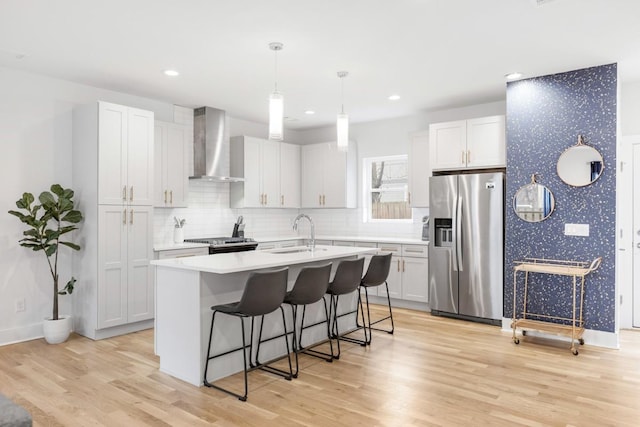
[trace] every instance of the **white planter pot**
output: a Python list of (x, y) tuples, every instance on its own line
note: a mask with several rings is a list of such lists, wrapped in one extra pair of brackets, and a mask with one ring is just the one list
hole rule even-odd
[(183, 243), (184, 241), (184, 236), (183, 229), (181, 228), (174, 227), (174, 243)]
[(45, 319), (43, 323), (43, 332), (45, 340), (50, 344), (58, 344), (66, 341), (68, 338), (71, 332), (72, 323), (71, 316), (59, 316), (59, 320), (52, 320), (49, 318)]

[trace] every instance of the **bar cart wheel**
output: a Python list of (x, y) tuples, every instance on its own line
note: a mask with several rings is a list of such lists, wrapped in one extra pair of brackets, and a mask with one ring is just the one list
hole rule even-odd
[(579, 352), (578, 349), (575, 348), (571, 350), (573, 355), (576, 356), (580, 353)]
[(522, 330), (522, 335), (525, 336), (526, 336), (527, 332), (526, 330)]
[(579, 340), (579, 344), (582, 345), (584, 345), (585, 342), (583, 338), (580, 338)]
[(520, 340), (519, 339), (514, 337), (513, 340), (514, 344), (518, 345), (520, 342)]

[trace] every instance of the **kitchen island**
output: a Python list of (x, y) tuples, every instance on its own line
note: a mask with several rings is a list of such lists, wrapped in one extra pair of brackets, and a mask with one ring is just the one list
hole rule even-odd
[[(156, 304), (156, 319), (155, 328), (156, 352), (160, 359), (160, 371), (198, 386), (202, 386), (212, 312), (210, 306), (238, 301), (241, 296), (248, 276), (253, 271), (289, 266), (289, 290), (293, 285), (298, 273), (302, 267), (333, 262), (333, 273), (339, 260), (376, 253), (376, 248), (323, 246), (317, 245), (314, 251), (308, 251), (306, 247), (285, 248), (266, 251), (251, 251), (151, 261), (156, 268), (155, 284)], [(238, 320), (229, 316), (220, 316), (216, 321), (214, 336), (215, 353), (242, 346)], [(209, 370), (208, 380), (212, 381), (243, 370), (242, 352), (238, 351), (212, 361)], [(281, 317), (277, 311), (265, 317), (263, 339), (282, 333)], [(260, 350), (264, 360), (284, 355), (282, 339), (264, 343)], [(326, 327), (320, 325), (305, 331), (305, 345), (326, 339)], [(324, 311), (319, 303), (308, 308), (305, 320), (306, 324), (324, 319)], [(343, 312), (353, 308), (357, 297), (354, 292), (353, 297), (341, 299), (338, 311)], [(340, 319), (341, 331), (355, 328), (354, 316), (346, 316)], [(290, 311), (286, 310), (288, 330), (292, 328)]]

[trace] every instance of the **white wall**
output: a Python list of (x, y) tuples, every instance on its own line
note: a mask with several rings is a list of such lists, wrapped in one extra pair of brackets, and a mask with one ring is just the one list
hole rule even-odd
[[(172, 120), (173, 108), (171, 104), (95, 88), (69, 82), (21, 72), (0, 67), (0, 138), (2, 149), (0, 173), (2, 184), (0, 191), (0, 300), (0, 345), (41, 336), (41, 324), (44, 317), (52, 315), (52, 281), (43, 252), (30, 251), (17, 245), (24, 229), (18, 219), (5, 213), (11, 209), (15, 209), (15, 201), (25, 192), (30, 192), (37, 196), (41, 191), (49, 189), (51, 184), (58, 183), (66, 187), (72, 186), (71, 177), (72, 109), (77, 105), (95, 102), (100, 100), (129, 105), (154, 111), (157, 118), (168, 121)], [(70, 253), (63, 249), (59, 266), (61, 283), (67, 283), (70, 273)], [(70, 313), (70, 297), (61, 297), (61, 313)], [(15, 313), (15, 301), (25, 298), (25, 312)]]

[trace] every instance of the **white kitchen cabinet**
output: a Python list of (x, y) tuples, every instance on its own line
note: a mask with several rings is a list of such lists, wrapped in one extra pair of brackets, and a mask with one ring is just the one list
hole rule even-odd
[(83, 248), (73, 256), (73, 274), (79, 281), (73, 295), (75, 331), (92, 339), (100, 339), (153, 327), (153, 272), (149, 265), (153, 255), (153, 197), (154, 121), (153, 112), (101, 102), (74, 109), (73, 116), (72, 179), (78, 205), (84, 216), (83, 226), (75, 233)]
[(284, 143), (280, 143), (280, 207), (285, 208), (300, 208), (301, 181), (301, 150), (299, 145)]
[(302, 208), (353, 208), (357, 207), (356, 196), (356, 181), (357, 165), (355, 143), (350, 142), (348, 152), (339, 151), (335, 143), (327, 143), (304, 145), (301, 149), (302, 181), (301, 202)]
[[(390, 267), (389, 275), (387, 279), (387, 283), (390, 297), (398, 299), (402, 297), (402, 268), (401, 245), (393, 243), (379, 243), (378, 246), (380, 254), (392, 253), (393, 254)], [(384, 285), (378, 287), (378, 296), (386, 298), (387, 294)]]
[(145, 206), (123, 207), (108, 205), (100, 205), (98, 216), (99, 229), (98, 236), (99, 247), (98, 252), (99, 275), (98, 280), (98, 328), (101, 329), (154, 318), (153, 270), (149, 263), (153, 257), (152, 241), (153, 225), (153, 208)]
[(104, 102), (99, 102), (95, 113), (98, 123), (97, 128), (98, 160), (98, 195), (100, 204), (120, 205), (129, 204), (152, 206), (153, 202), (154, 154), (154, 117), (152, 112)]
[(155, 144), (154, 160), (155, 158), (154, 207), (186, 207), (188, 191), (188, 157), (192, 147), (192, 129), (186, 125), (156, 121), (154, 134)]
[(505, 167), (506, 163), (505, 152), (505, 116), (491, 116), (467, 120), (431, 124), (429, 128), (429, 158), (432, 171), (447, 170)]
[(411, 207), (429, 207), (429, 178), (432, 174), (429, 159), (429, 131), (413, 133), (410, 138), (409, 169), (409, 202)]
[[(403, 245), (384, 243), (378, 245), (380, 252), (385, 253), (390, 252), (394, 254), (392, 258), (389, 276), (387, 281), (389, 286), (389, 297), (405, 300), (421, 302), (428, 302), (428, 270), (427, 247), (422, 245)], [(378, 296), (387, 297), (383, 287), (379, 287)]]
[(230, 203), (233, 208), (280, 207), (280, 142), (245, 136), (231, 137), (231, 176), (244, 177), (244, 181), (231, 183), (230, 194)]
[(155, 258), (158, 259), (165, 259), (182, 258), (196, 256), (208, 255), (209, 251), (208, 247), (197, 247), (195, 248), (187, 248), (164, 250), (160, 251), (156, 251)]

